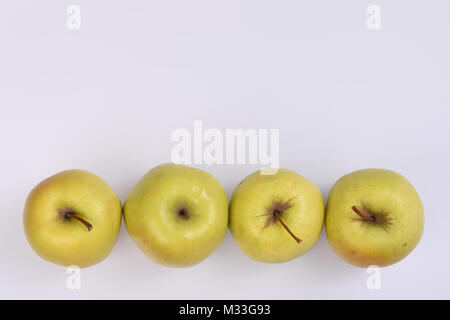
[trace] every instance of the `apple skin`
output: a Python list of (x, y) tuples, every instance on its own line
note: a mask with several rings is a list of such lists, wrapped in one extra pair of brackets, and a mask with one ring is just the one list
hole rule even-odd
[[(29, 243), (34, 251), (45, 260), (59, 265), (66, 266), (76, 265), (82, 268), (94, 265), (105, 259), (111, 251), (118, 235), (121, 224), (121, 214), (122, 206), (119, 198), (110, 186), (95, 174), (82, 170), (67, 170), (54, 175), (39, 183), (30, 193), (26, 201), (23, 216), (24, 230)], [(60, 210), (71, 209), (79, 216), (89, 222), (93, 227), (90, 232), (85, 225), (74, 219), (66, 220), (61, 216)]]
[[(324, 221), (324, 200), (318, 188), (308, 179), (292, 171), (285, 169), (279, 169), (275, 175), (261, 175), (260, 171), (254, 172), (241, 181), (234, 191), (230, 203), (229, 214), (229, 224), (231, 232), (240, 249), (248, 256), (257, 261), (269, 263), (279, 263), (291, 260), (305, 253), (313, 247), (320, 236)], [(281, 217), (284, 222), (295, 235), (303, 241), (298, 244), (277, 220), (266, 227), (268, 212), (275, 202), (288, 202), (291, 198), (293, 206), (282, 213)]]
[[(228, 204), (226, 192), (218, 180), (208, 173), (202, 170), (182, 165), (167, 163), (155, 167), (144, 175), (130, 193), (124, 204), (124, 219), (129, 234), (141, 250), (152, 260), (163, 265), (173, 267), (185, 267), (195, 265), (210, 255), (221, 244), (226, 232), (228, 220)], [(180, 208), (186, 211), (185, 217), (180, 215)]]
[[(424, 208), (417, 192), (407, 179), (393, 171), (382, 169), (364, 169), (346, 175), (338, 180), (332, 188), (329, 195), (326, 211), (326, 229), (328, 241), (333, 250), (343, 259), (354, 266), (363, 267), (374, 265), (382, 267), (393, 264), (403, 259), (414, 249), (421, 239), (424, 227)], [(389, 220), (388, 224), (380, 225), (370, 222), (365, 222), (352, 210), (352, 206), (364, 207), (371, 212), (384, 214)]]

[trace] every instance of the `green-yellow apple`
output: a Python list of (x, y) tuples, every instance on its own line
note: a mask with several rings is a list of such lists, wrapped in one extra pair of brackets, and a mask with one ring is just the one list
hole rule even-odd
[(367, 267), (371, 265), (384, 266), (390, 265), (403, 259), (415, 248), (421, 237), (424, 226), (424, 211), (422, 203), (416, 191), (406, 178), (393, 171), (381, 169), (364, 169), (346, 175), (338, 180), (332, 188), (329, 195), (326, 211), (326, 230), (329, 243), (333, 250), (342, 258), (350, 264), (361, 267)]
[(313, 247), (319, 238), (324, 223), (324, 203), (322, 195), (316, 186), (308, 179), (292, 171), (285, 169), (279, 169), (277, 173), (270, 175), (262, 175), (258, 170), (241, 181), (234, 191), (230, 204), (229, 226), (232, 234), (241, 250), (254, 260), (271, 263), (277, 263), (289, 261), (305, 253)]
[(82, 170), (67, 170), (54, 175), (39, 183), (29, 194), (25, 204), (23, 218), (25, 233), (30, 245), (39, 256), (53, 263), (65, 266), (76, 265), (81, 268), (90, 266), (99, 263), (109, 255), (115, 243), (121, 224), (121, 213), (122, 207), (120, 199), (107, 183), (95, 174)]
[(168, 163), (157, 166), (145, 174), (129, 194), (124, 205), (124, 218), (127, 229), (131, 237), (146, 255), (154, 261), (164, 265), (175, 267), (183, 267), (195, 265), (210, 255), (221, 243), (226, 233), (228, 217), (228, 205), (226, 192), (218, 180), (208, 173), (202, 170), (182, 165)]

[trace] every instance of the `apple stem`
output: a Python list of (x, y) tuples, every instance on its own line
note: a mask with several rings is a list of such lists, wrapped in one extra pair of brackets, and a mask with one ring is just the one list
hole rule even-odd
[(359, 210), (356, 206), (352, 206), (351, 209), (363, 219), (369, 221), (373, 222), (375, 221), (375, 217), (369, 215), (362, 211), (366, 211), (364, 210)]
[(91, 224), (77, 215), (76, 214), (75, 212), (68, 212), (64, 215), (68, 218), (73, 218), (79, 221), (85, 225), (88, 229), (88, 231), (91, 231), (93, 227)]
[(285, 229), (292, 237), (297, 243), (303, 242), (302, 241), (302, 240), (295, 236), (293, 233), (287, 226), (283, 221), (280, 216), (279, 212), (276, 209), (274, 212), (274, 215), (276, 218)]

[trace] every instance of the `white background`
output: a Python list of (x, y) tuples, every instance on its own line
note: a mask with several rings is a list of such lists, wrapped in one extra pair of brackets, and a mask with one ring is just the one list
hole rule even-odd
[[(450, 264), (448, 236), (450, 217), (448, 210), (450, 111), (450, 1), (329, 1), (265, 0), (71, 1), (15, 1), (0, 2), (0, 127), (1, 143), (0, 298), (38, 298), (77, 299), (85, 298), (210, 299), (246, 298), (265, 299), (357, 298), (362, 299), (420, 298), (448, 298)], [(381, 290), (367, 290), (365, 270), (350, 266), (336, 256), (329, 246), (324, 232), (315, 247), (305, 255), (291, 262), (273, 265), (253, 262), (240, 251), (229, 233), (218, 250), (198, 266), (185, 269), (165, 268), (150, 261), (131, 240), (123, 224), (114, 250), (103, 263), (82, 271), (82, 290), (72, 292), (66, 288), (66, 269), (41, 260), (29, 247), (23, 232), (22, 213), (25, 198), (34, 185), (52, 174), (71, 168), (87, 169), (103, 177), (124, 200), (136, 182), (146, 171), (162, 162), (170, 162), (171, 134), (177, 128), (192, 129), (193, 120), (202, 120), (205, 128), (280, 129), (280, 166), (297, 171), (315, 182), (326, 199), (332, 184), (342, 175), (361, 168), (376, 167), (393, 169), (405, 175), (417, 188), (426, 209), (426, 226), (422, 241), (406, 259), (381, 271)], [(240, 180), (260, 166), (248, 165), (200, 165), (223, 183), (229, 195)], [(66, 28), (66, 9), (72, 3), (81, 7), (81, 31), (71, 31)], [(375, 3), (381, 7), (381, 30), (370, 30), (366, 27), (367, 7)]]

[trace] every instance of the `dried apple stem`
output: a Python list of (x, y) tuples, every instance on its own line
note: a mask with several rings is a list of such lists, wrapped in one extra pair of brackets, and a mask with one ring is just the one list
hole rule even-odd
[(293, 233), (287, 226), (283, 221), (280, 216), (279, 212), (276, 209), (274, 212), (274, 215), (276, 218), (284, 228), (292, 237), (297, 243), (303, 242), (302, 241), (302, 240), (295, 236)]
[(375, 222), (375, 217), (369, 215), (365, 213), (365, 210), (361, 210), (356, 207), (357, 206), (352, 206), (352, 208), (351, 209), (363, 219), (367, 221)]
[(88, 231), (91, 231), (93, 227), (90, 223), (85, 220), (77, 215), (76, 214), (75, 212), (68, 212), (64, 215), (68, 218), (72, 218), (77, 220), (84, 224), (87, 227)]

